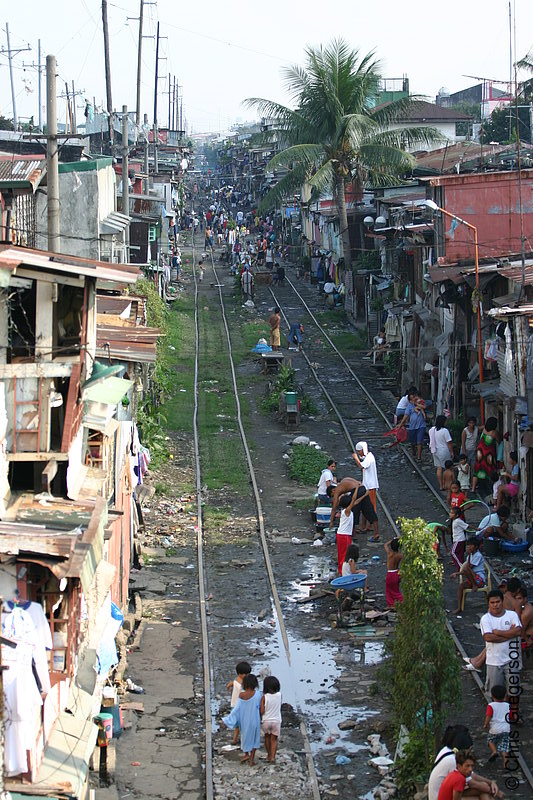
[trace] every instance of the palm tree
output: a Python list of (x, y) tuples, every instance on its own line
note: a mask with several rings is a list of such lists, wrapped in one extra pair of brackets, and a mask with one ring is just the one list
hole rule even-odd
[(400, 182), (400, 177), (411, 170), (415, 159), (404, 149), (415, 142), (428, 143), (443, 138), (437, 131), (426, 127), (390, 129), (389, 125), (401, 118), (416, 101), (408, 98), (375, 107), (379, 96), (380, 66), (372, 52), (362, 57), (343, 40), (337, 38), (326, 47), (306, 48), (306, 66), (293, 66), (285, 70), (285, 83), (295, 109), (263, 98), (250, 98), (244, 102), (263, 116), (275, 120), (271, 133), (281, 142), (282, 150), (269, 161), (268, 169), (286, 167), (289, 171), (265, 197), (262, 206), (267, 208), (308, 183), (315, 198), (327, 192), (332, 192), (338, 214), (346, 267), (351, 269), (351, 255), (345, 197), (346, 183), (350, 182), (360, 189), (366, 185), (377, 186)]

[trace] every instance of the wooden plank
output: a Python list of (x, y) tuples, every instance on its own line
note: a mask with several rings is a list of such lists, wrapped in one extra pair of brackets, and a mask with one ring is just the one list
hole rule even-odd
[(16, 274), (21, 277), (25, 277), (34, 280), (55, 284), (59, 283), (71, 286), (83, 287), (85, 282), (85, 278), (77, 278), (68, 276), (61, 273), (49, 273), (34, 271), (30, 269), (17, 267)]
[[(50, 378), (69, 377), (72, 370), (72, 363), (56, 362), (48, 361), (48, 362), (0, 364), (0, 380), (4, 379), (21, 378)], [(79, 356), (75, 358), (79, 361)]]
[(51, 459), (44, 468), (41, 476), (43, 489), (49, 493), (52, 481), (56, 475), (58, 470), (58, 464), (56, 459)]
[(52, 459), (59, 461), (68, 461), (68, 453), (56, 452), (19, 452), (17, 453), (6, 453), (6, 459), (9, 461), (19, 462), (42, 461), (48, 461)]

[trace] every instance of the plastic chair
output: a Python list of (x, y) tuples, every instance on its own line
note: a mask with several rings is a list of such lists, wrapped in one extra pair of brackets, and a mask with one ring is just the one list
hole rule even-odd
[[(491, 581), (491, 577), (490, 568), (487, 562), (484, 559), (484, 567), (487, 578), (486, 585), (475, 590), (478, 593), (484, 592), (487, 604), (488, 602), (488, 593), (492, 590)], [(463, 591), (461, 606), (461, 611), (464, 611), (465, 606), (466, 594), (473, 592), (473, 588), (468, 588)], [(464, 579), (462, 574), (460, 574), (460, 582), (464, 584)]]

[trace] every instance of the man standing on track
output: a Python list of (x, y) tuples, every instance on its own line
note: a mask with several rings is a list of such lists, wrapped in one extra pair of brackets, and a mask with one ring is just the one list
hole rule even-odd
[(268, 322), (270, 329), (270, 344), (273, 351), (278, 351), (280, 348), (280, 311), (279, 307), (275, 307), (273, 312), (269, 318)]
[[(367, 442), (358, 442), (356, 445), (356, 452), (352, 455), (357, 466), (363, 470), (363, 477), (362, 481), (367, 490), (375, 512), (377, 513), (377, 506), (376, 495), (379, 484), (375, 457), (369, 450)], [(365, 518), (361, 531), (371, 530), (371, 527)]]

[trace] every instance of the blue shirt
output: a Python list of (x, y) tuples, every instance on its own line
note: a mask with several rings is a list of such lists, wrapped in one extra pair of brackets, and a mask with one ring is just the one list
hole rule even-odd
[(404, 414), (409, 417), (409, 421), (408, 430), (417, 430), (426, 426), (426, 422), (425, 417), (422, 411), (416, 411), (413, 403), (408, 403), (406, 408)]

